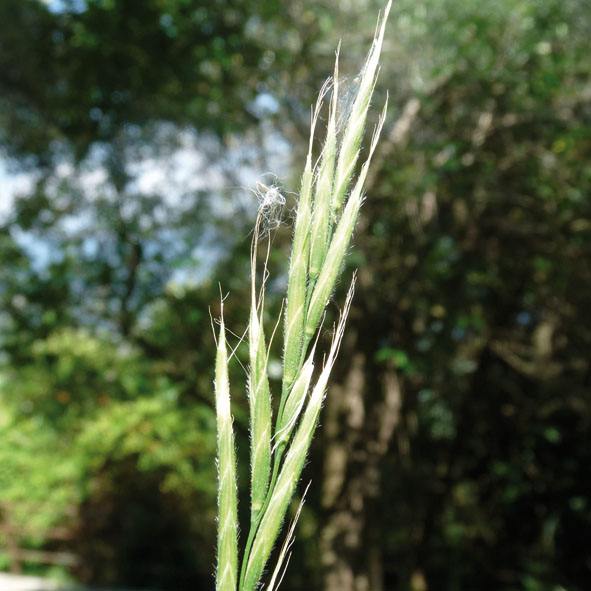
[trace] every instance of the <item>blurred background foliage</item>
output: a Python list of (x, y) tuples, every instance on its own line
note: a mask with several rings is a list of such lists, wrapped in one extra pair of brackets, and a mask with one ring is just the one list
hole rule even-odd
[[(371, 39), (379, 2), (232, 0), (3, 0), (0, 4), (0, 134), (2, 150), (0, 215), (0, 499), (2, 518), (23, 529), (22, 546), (74, 551), (81, 560), (70, 575), (87, 583), (170, 589), (209, 588), (212, 584), (215, 530), (215, 441), (212, 393), (213, 341), (208, 310), (217, 315), (220, 283), (228, 298), (226, 324), (241, 335), (247, 318), (249, 234), (257, 202), (245, 188), (270, 170), (279, 175), (293, 204), (307, 142), (310, 103), (332, 68), (336, 43), (342, 38), (342, 72), (353, 78)], [(390, 19), (377, 94), (391, 93), (388, 126), (377, 156), (348, 268), (359, 268), (359, 282), (347, 335), (305, 479), (313, 480), (284, 588), (334, 591), (585, 590), (591, 577), (591, 444), (591, 50), (591, 5), (585, 0), (397, 0)], [(290, 231), (289, 218), (273, 240), (269, 322), (279, 312)], [(234, 392), (241, 483), (247, 483), (247, 408), (244, 390)], [(60, 543), (43, 534), (58, 526), (69, 533)], [(245, 376), (238, 362), (233, 369), (239, 385)], [(0, 555), (0, 567), (10, 567), (9, 554)], [(28, 563), (29, 572), (44, 572), (44, 567)]]

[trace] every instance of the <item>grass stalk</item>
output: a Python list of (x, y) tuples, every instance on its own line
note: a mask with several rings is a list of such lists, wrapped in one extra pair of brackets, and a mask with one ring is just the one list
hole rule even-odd
[[(248, 382), (251, 444), (251, 520), (238, 578), (236, 477), (223, 308), (217, 345), (215, 386), (218, 436), (218, 561), (215, 586), (218, 591), (254, 591), (258, 588), (301, 474), (318, 421), (330, 374), (338, 353), (353, 295), (352, 282), (326, 358), (320, 369), (315, 370), (314, 357), (317, 344), (310, 345), (321, 326), (325, 310), (341, 271), (363, 201), (364, 184), (385, 118), (386, 105), (378, 121), (366, 158), (355, 180), (354, 173), (358, 160), (368, 112), (376, 81), (386, 19), (391, 5), (390, 1), (382, 18), (378, 20), (375, 38), (360, 76), (356, 95), (350, 111), (344, 114), (339, 109), (338, 50), (333, 80), (324, 84), (312, 114), (310, 143), (303, 173), (289, 265), (287, 296), (284, 319), (283, 368), (281, 396), (273, 430), (268, 365), (271, 344), (266, 342), (263, 319), (265, 286), (267, 274), (268, 245), (261, 285), (257, 289), (257, 255), (260, 226), (265, 213), (262, 209), (256, 222), (251, 254), (251, 306), (248, 332), (249, 350)], [(315, 130), (327, 92), (332, 88), (325, 142), (319, 158), (315, 160), (313, 152)], [(273, 207), (275, 198), (285, 201), (277, 188), (260, 185), (266, 192), (262, 201), (265, 207)], [(277, 585), (287, 550), (283, 549), (271, 579), (272, 588)]]

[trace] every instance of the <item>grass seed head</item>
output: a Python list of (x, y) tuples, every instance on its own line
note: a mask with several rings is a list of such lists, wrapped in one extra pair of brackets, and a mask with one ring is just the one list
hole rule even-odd
[[(378, 62), (384, 34), (385, 21), (391, 6), (389, 1), (383, 18), (379, 19), (375, 38), (362, 71), (353, 88), (353, 98), (347, 100), (345, 118), (339, 104), (341, 92), (338, 82), (338, 64), (335, 69), (325, 143), (319, 159), (315, 163), (312, 151), (315, 127), (330, 83), (324, 85), (313, 113), (309, 148), (303, 174), (289, 266), (284, 338), (284, 358), (282, 388), (274, 435), (271, 428), (271, 410), (268, 374), (269, 347), (266, 343), (263, 325), (264, 292), (267, 275), (266, 263), (262, 283), (257, 292), (256, 281), (257, 248), (261, 230), (263, 235), (279, 226), (286, 200), (277, 185), (258, 183), (255, 191), (259, 204), (251, 257), (251, 310), (249, 328), (249, 395), (251, 446), (251, 525), (244, 553), (239, 581), (237, 577), (237, 510), (234, 450), (223, 317), (221, 321), (216, 362), (216, 399), (218, 438), (218, 548), (217, 591), (241, 591), (255, 591), (274, 546), (303, 467), (318, 420), (332, 368), (337, 356), (353, 294), (352, 284), (335, 331), (330, 349), (318, 376), (314, 381), (314, 349), (310, 344), (321, 323), (325, 309), (340, 273), (363, 200), (363, 192), (370, 162), (384, 121), (385, 107), (373, 136), (368, 157), (361, 168), (357, 179), (353, 181), (368, 112), (378, 72)], [(271, 581), (273, 586), (279, 574), (277, 569)]]

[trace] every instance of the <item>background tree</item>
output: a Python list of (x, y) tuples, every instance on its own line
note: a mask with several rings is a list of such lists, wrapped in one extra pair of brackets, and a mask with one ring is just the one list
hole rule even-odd
[[(214, 543), (212, 340), (207, 308), (219, 300), (218, 280), (232, 295), (226, 306), (226, 323), (240, 335), (246, 280), (252, 201), (232, 189), (249, 176), (282, 167), (287, 189), (297, 187), (315, 90), (332, 69), (335, 38), (343, 36), (343, 86), (352, 83), (374, 25), (377, 3), (290, 2), (100, 1), (49, 3), (8, 0), (0, 4), (0, 132), (5, 160), (15, 171), (28, 171), (30, 188), (17, 196), (0, 228), (0, 501), (10, 502), (16, 522), (69, 526), (84, 560), (76, 575), (86, 581), (179, 589), (210, 585)], [(285, 588), (379, 589), (585, 589), (591, 559), (586, 545), (577, 543), (591, 528), (586, 471), (590, 409), (589, 330), (591, 142), (588, 39), (591, 11), (586, 2), (502, 0), (487, 3), (429, 0), (419, 3), (402, 0), (390, 17), (378, 94), (391, 90), (388, 138), (382, 145), (348, 264), (359, 269), (358, 289), (339, 366), (307, 473), (315, 482), (303, 513)], [(271, 265), (283, 267), (290, 228), (285, 224), (274, 239)], [(237, 408), (238, 437), (245, 438), (244, 415)], [(48, 541), (33, 535), (26, 543), (48, 548)], [(156, 546), (145, 532), (159, 531)]]

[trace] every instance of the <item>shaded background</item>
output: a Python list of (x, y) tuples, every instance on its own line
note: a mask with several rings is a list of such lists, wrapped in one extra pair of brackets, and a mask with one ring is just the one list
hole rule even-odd
[[(269, 305), (278, 314), (290, 235), (290, 214), (307, 143), (309, 107), (332, 67), (336, 43), (343, 38), (341, 70), (351, 82), (369, 45), (380, 4), (372, 1), (186, 0), (0, 0), (0, 567), (89, 583), (169, 590), (212, 589), (215, 539), (215, 440), (212, 392), (213, 345), (208, 307), (216, 314), (219, 281), (229, 294), (226, 323), (240, 335), (247, 319), (249, 237), (257, 202), (247, 188), (268, 171), (277, 174), (290, 200), (285, 223), (274, 237)], [(313, 482), (299, 525), (292, 561), (282, 588), (333, 591), (584, 591), (591, 581), (591, 372), (589, 356), (591, 339), (591, 6), (587, 0), (397, 0), (390, 18), (375, 101), (378, 108), (388, 88), (391, 96), (387, 127), (368, 184), (368, 196), (344, 273), (359, 268), (359, 282), (346, 337), (304, 478)], [(241, 483), (248, 482), (246, 397), (236, 386), (234, 397)], [(235, 366), (235, 384), (244, 383), (244, 372)]]

